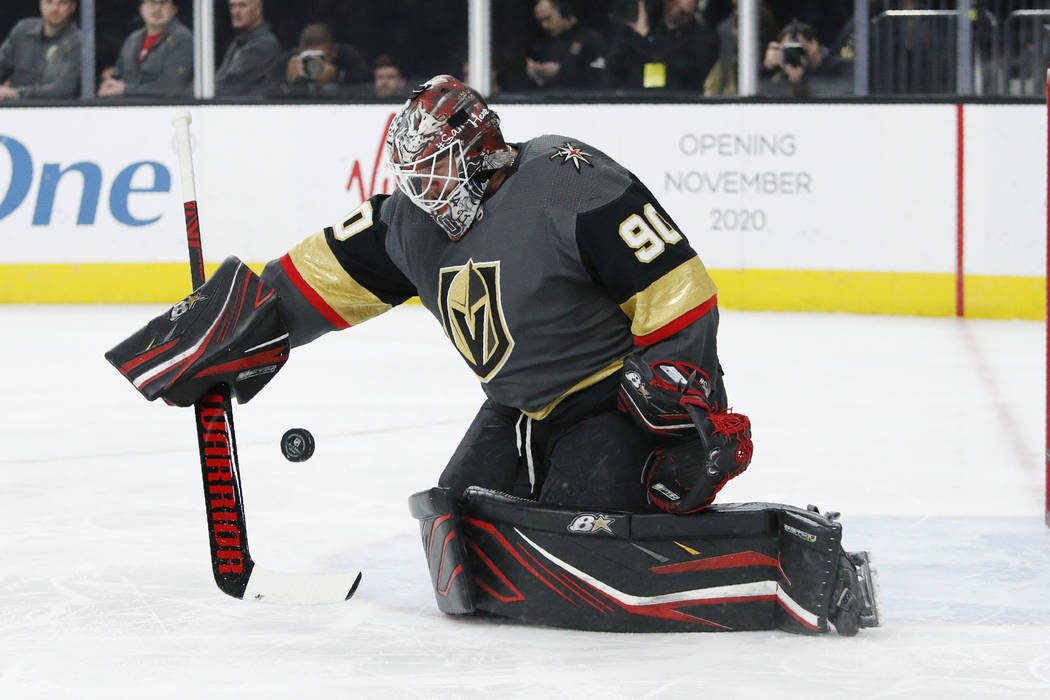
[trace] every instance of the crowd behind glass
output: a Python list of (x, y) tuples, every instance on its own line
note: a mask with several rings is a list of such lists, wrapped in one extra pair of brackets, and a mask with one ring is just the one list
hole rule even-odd
[[(874, 94), (1037, 94), (1037, 78), (1045, 70), (1050, 32), (1050, 0), (759, 0), (757, 22), (758, 96), (812, 98)], [(519, 99), (671, 97), (684, 100), (737, 95), (738, 27), (737, 0), (492, 0), (491, 92)], [(435, 3), (418, 0), (299, 0), (296, 4), (271, 0), (214, 0), (214, 94), (218, 100), (400, 100), (415, 83), (440, 72), (471, 80), (467, 52), (468, 0)], [(194, 96), (194, 0), (94, 0), (92, 17), (86, 19), (76, 0), (5, 0), (0, 10), (0, 103), (21, 100), (183, 100)], [(954, 60), (962, 27), (958, 9), (967, 8), (974, 71), (967, 90), (959, 89), (960, 74)], [(93, 28), (94, 84), (85, 96), (81, 26)], [(864, 91), (858, 90), (858, 36), (866, 53)], [(866, 7), (869, 15), (858, 25), (853, 15), (856, 7)]]

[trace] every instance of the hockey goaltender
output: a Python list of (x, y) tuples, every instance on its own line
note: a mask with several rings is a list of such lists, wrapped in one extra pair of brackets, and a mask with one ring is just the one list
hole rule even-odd
[[(384, 154), (399, 191), (370, 198), (340, 222), (310, 236), (264, 268), (261, 279), (232, 257), (192, 296), (200, 302), (193, 313), (167, 313), (112, 350), (107, 357), (148, 397), (188, 406), (221, 381), (242, 402), (252, 397), (287, 357), (255, 352), (285, 333), (291, 348), (365, 321), (417, 295), (478, 378), (487, 397), (433, 489), (410, 497), (410, 511), (418, 521), (438, 607), (446, 613), (488, 615), (568, 628), (616, 631), (695, 631), (771, 629), (849, 635), (880, 622), (867, 552), (845, 552), (836, 515), (771, 503), (711, 505), (721, 486), (745, 470), (753, 457), (749, 418), (730, 410), (716, 347), (718, 316), (715, 285), (678, 225), (641, 181), (598, 149), (572, 137), (549, 135), (518, 143), (505, 143), (498, 118), (477, 92), (444, 74), (415, 89), (389, 127)], [(256, 290), (233, 331), (214, 332), (229, 305), (246, 288)], [(147, 347), (160, 334), (165, 349)]]

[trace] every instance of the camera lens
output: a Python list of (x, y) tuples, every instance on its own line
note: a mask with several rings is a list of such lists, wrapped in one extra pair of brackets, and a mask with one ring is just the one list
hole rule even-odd
[(796, 66), (802, 65), (804, 48), (801, 44), (795, 43), (785, 43), (782, 47), (783, 62), (787, 65)]

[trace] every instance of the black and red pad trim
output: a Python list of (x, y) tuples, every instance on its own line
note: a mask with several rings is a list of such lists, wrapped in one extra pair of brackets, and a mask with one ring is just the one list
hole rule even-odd
[(447, 489), (435, 489), (415, 494), (409, 501), (411, 514), (419, 521), (421, 536), (437, 604), (442, 612), (452, 615), (468, 614), (475, 611), (470, 569), (458, 504)]
[(410, 497), (410, 510), (419, 521), (439, 607), (446, 612), (452, 595), (458, 603), (455, 613), (478, 611), (529, 623), (584, 630), (632, 632), (722, 631), (779, 629), (809, 634), (826, 632), (834, 555), (840, 550), (841, 526), (816, 513), (778, 504), (758, 503), (717, 505), (694, 515), (640, 514), (548, 506), (472, 486), (459, 500), (440, 487)]

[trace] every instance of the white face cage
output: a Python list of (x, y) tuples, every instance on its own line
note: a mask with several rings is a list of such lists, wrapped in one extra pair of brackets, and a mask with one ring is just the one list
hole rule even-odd
[(447, 146), (430, 155), (405, 163), (390, 163), (398, 187), (415, 205), (424, 211), (433, 214), (443, 207), (454, 203), (462, 198), (460, 191), (469, 181), (463, 156), (462, 143), (458, 140), (454, 140)]

